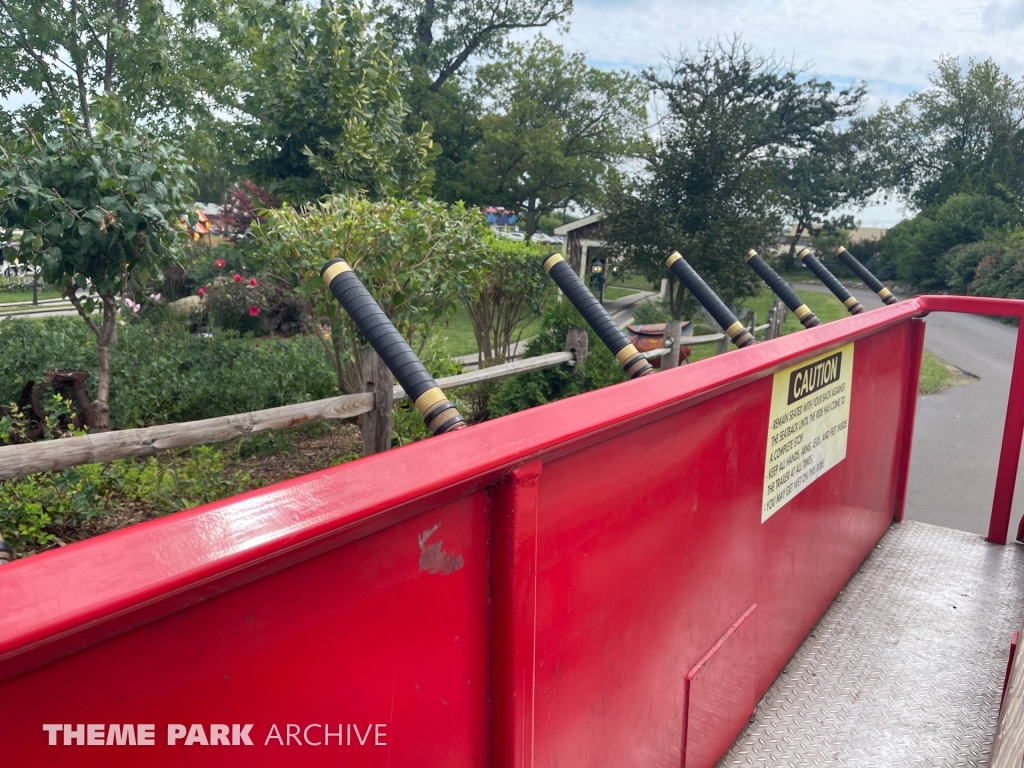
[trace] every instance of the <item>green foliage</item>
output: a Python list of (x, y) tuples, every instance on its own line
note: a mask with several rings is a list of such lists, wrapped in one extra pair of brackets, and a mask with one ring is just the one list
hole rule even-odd
[[(336, 394), (335, 376), (316, 340), (303, 336), (286, 339), (248, 340), (221, 333), (211, 338), (196, 338), (175, 322), (155, 327), (144, 321), (118, 325), (117, 353), (112, 359), (111, 424), (116, 427), (128, 428), (209, 418), (325, 398)], [(96, 339), (75, 318), (50, 318), (43, 320), (12, 319), (0, 322), (0, 403), (16, 401), (25, 382), (39, 379), (50, 368), (91, 371), (87, 387), (95, 391)]]
[(258, 229), (262, 244), (253, 257), (259, 270), (273, 275), (295, 290), (301, 301), (307, 330), (321, 342), (335, 370), (338, 387), (344, 393), (360, 391), (360, 348), (366, 343), (319, 277), (321, 267), (332, 258), (344, 258), (406, 340), (418, 349), (435, 328), (473, 288), (486, 230), (481, 215), (460, 205), (449, 207), (437, 202), (368, 201), (362, 198), (336, 196), (299, 210), (288, 206), (268, 213), (266, 223)]
[(977, 243), (952, 249), (943, 259), (949, 281), (957, 285), (962, 280), (970, 294), (984, 296), (1018, 299), (1024, 299), (1024, 239), (1016, 238), (1002, 243)]
[(524, 328), (541, 313), (546, 295), (551, 293), (553, 283), (541, 267), (543, 257), (551, 251), (549, 247), (516, 242), (491, 236), (487, 238), (480, 261), (476, 265), (481, 276), (466, 305), (467, 312), (472, 322), (481, 361), (509, 360), (513, 345), (518, 343)]
[(602, 70), (587, 65), (584, 53), (568, 53), (564, 48), (538, 36), (530, 45), (512, 45), (503, 60), (480, 67), (477, 77), (479, 93), (487, 95), (488, 110), (479, 120), (482, 139), (475, 152), (472, 171), (479, 187), (494, 203), (522, 210), (527, 236), (536, 231), (538, 217), (571, 205), (586, 206), (595, 204), (610, 170), (624, 158), (638, 155), (646, 143), (646, 105), (649, 93), (640, 79), (630, 73)]
[(12, 122), (29, 121), (38, 128), (70, 112), (88, 129), (96, 117), (110, 125), (126, 130), (138, 124), (159, 125), (168, 136), (191, 119), (207, 115), (207, 100), (196, 97), (194, 79), (199, 70), (192, 49), (195, 30), (172, 8), (160, 0), (4, 0), (0, 5), (0, 97), (35, 96), (9, 116)]
[[(169, 241), (176, 235), (172, 225), (185, 208), (183, 189), (188, 168), (178, 150), (146, 135), (128, 135), (97, 125), (93, 131), (71, 121), (40, 135), (26, 128), (0, 158), (0, 228), (22, 230), (19, 246), (4, 248), (6, 258), (15, 256), (40, 267), (43, 281), (61, 287), (96, 338), (98, 388), (94, 405), (98, 430), (109, 428), (109, 358), (118, 307), (116, 297), (128, 288), (137, 289), (170, 260)], [(88, 287), (98, 295), (103, 315), (98, 326), (90, 316), (96, 300), (77, 296)]]
[(888, 231), (881, 243), (879, 260), (882, 265), (892, 265), (896, 277), (924, 289), (954, 288), (960, 283), (947, 284), (940, 256), (956, 246), (977, 242), (1006, 228), (1022, 223), (1021, 214), (1016, 204), (1004, 198), (963, 193), (950, 196), (940, 206), (923, 211), (913, 218), (901, 222)]
[(172, 225), (186, 208), (183, 185), (189, 169), (177, 150), (146, 135), (128, 135), (98, 125), (91, 137), (80, 124), (68, 122), (46, 133), (22, 132), (0, 159), (0, 227), (23, 230), (18, 248), (5, 248), (5, 258), (19, 257), (42, 268), (43, 279), (68, 291), (84, 290), (88, 281), (101, 296), (113, 296), (123, 290), (129, 275), (140, 282), (168, 259), (167, 243), (176, 235)]
[(210, 94), (223, 107), (241, 115), (242, 120), (222, 126), (227, 137), (232, 140), (238, 160), (252, 177), (294, 202), (307, 202), (328, 193), (365, 193), (373, 196), (422, 194), (429, 186), (428, 161), (434, 151), (429, 131), (422, 127), (407, 134), (404, 123), (407, 108), (402, 92), (408, 75), (387, 33), (357, 4), (336, 1), (268, 3), (257, 0), (236, 0), (216, 7), (211, 21), (217, 32), (216, 71), (211, 74)]
[(964, 69), (957, 57), (945, 56), (936, 61), (937, 71), (930, 77), (931, 87), (914, 94), (894, 107), (882, 106), (877, 119), (885, 134), (886, 161), (890, 170), (889, 184), (915, 207), (927, 209), (939, 205), (955, 194), (985, 194), (1020, 198), (1024, 192), (1024, 82), (1014, 80), (990, 59), (980, 62), (969, 58)]
[[(843, 131), (836, 125), (828, 125), (806, 151), (794, 154), (788, 161), (783, 184), (787, 213), (796, 225), (796, 233), (808, 232), (813, 240), (817, 237), (855, 228), (854, 216), (834, 214), (837, 209), (863, 206), (885, 181), (882, 163), (877, 157), (878, 128), (875, 120), (855, 119)], [(849, 116), (859, 110), (867, 96), (866, 86), (860, 84), (851, 88), (841, 109)], [(797, 238), (793, 238), (789, 248), (782, 258), (782, 268), (788, 272), (796, 266)]]
[(667, 297), (663, 298), (659, 297), (657, 298), (644, 300), (635, 305), (633, 309), (634, 324), (640, 325), (649, 324), (658, 324), (667, 322), (671, 317), (671, 313), (667, 305)]
[(568, 301), (549, 302), (544, 312), (541, 329), (528, 343), (524, 357), (533, 357), (564, 350), (569, 327), (587, 328), (589, 354), (581, 371), (565, 366), (530, 372), (508, 379), (488, 402), (489, 416), (497, 417), (624, 381), (625, 377), (614, 357)]
[(758, 56), (735, 40), (701, 45), (697, 52), (668, 61), (666, 73), (646, 72), (645, 79), (668, 103), (659, 138), (648, 158), (645, 173), (612, 186), (606, 206), (606, 236), (615, 254), (623, 258), (628, 268), (655, 282), (669, 276), (670, 306), (675, 317), (682, 318), (684, 292), (664, 264), (666, 257), (677, 250), (729, 304), (757, 292), (760, 282), (740, 257), (750, 247), (767, 253), (776, 247), (784, 201), (783, 180), (791, 158), (817, 146), (860, 102), (861, 86), (838, 91), (830, 82), (808, 77), (774, 59)]
[(128, 503), (143, 503), (162, 512), (172, 512), (193, 507), (250, 489), (254, 484), (250, 476), (242, 471), (225, 472), (225, 454), (211, 446), (200, 446), (179, 453), (171, 458), (125, 459), (103, 464), (92, 464), (0, 482), (0, 529), (4, 539), (16, 546), (44, 546), (52, 542), (65, 539), (75, 530), (113, 507)]

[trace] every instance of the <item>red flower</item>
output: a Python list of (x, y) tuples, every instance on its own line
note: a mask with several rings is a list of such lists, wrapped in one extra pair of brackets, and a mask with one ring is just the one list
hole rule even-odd
[(252, 317), (256, 317), (260, 314), (260, 310), (258, 306), (250, 306), (249, 311), (249, 315)]
[(214, 262), (215, 267), (219, 269), (223, 269), (226, 265), (226, 262), (222, 259), (216, 259)]
[(242, 278), (239, 273), (235, 273), (233, 276), (233, 280), (236, 282), (240, 283), (242, 282)]
[(198, 293), (198, 295), (200, 298), (204, 296), (206, 292), (204, 288), (199, 288)]
[(257, 285), (257, 281), (255, 278), (251, 278), (249, 282), (249, 286), (252, 287), (256, 287)]

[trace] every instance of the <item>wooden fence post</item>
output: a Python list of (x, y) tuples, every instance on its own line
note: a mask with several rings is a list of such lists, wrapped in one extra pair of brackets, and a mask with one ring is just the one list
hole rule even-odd
[(672, 368), (677, 367), (679, 362), (680, 328), (681, 324), (679, 319), (670, 319), (666, 322), (663, 338), (663, 345), (672, 349), (670, 353), (662, 357), (660, 367), (662, 371)]
[(362, 390), (374, 394), (374, 409), (360, 417), (363, 445), (363, 455), (365, 456), (388, 450), (391, 446), (393, 403), (393, 377), (391, 372), (376, 352), (371, 349), (363, 349), (362, 354)]
[(578, 373), (581, 369), (588, 355), (588, 337), (587, 333), (584, 329), (577, 327), (570, 327), (567, 334), (565, 347), (565, 351), (575, 354), (575, 366), (574, 371)]

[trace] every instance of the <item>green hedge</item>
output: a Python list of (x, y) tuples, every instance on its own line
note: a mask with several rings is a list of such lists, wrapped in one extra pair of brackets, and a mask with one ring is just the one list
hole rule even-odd
[[(193, 420), (256, 410), (329, 397), (337, 394), (336, 378), (320, 345), (307, 335), (283, 339), (252, 339), (223, 334), (208, 338), (195, 337), (177, 324), (151, 325), (142, 321), (120, 325), (111, 357), (111, 424), (118, 429)], [(96, 339), (79, 318), (16, 319), (0, 322), (0, 405), (16, 401), (26, 381), (37, 381), (51, 368), (90, 371), (89, 385), (95, 387)]]

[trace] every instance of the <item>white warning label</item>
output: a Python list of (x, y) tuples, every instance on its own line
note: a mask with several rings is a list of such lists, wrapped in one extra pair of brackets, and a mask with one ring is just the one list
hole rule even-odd
[(778, 372), (774, 376), (767, 444), (761, 519), (763, 523), (812, 482), (846, 457), (854, 345), (850, 344)]

